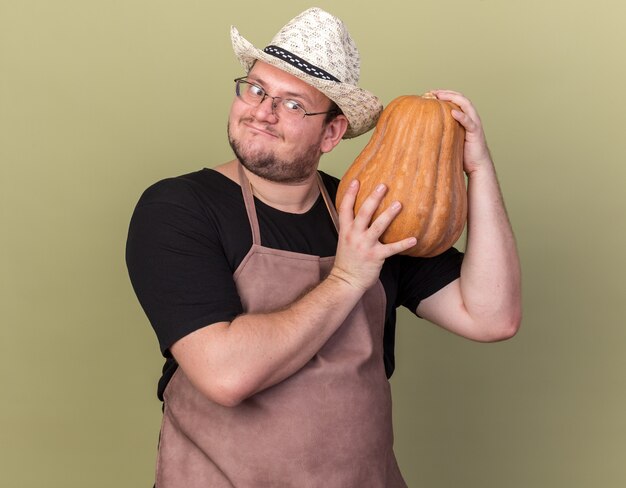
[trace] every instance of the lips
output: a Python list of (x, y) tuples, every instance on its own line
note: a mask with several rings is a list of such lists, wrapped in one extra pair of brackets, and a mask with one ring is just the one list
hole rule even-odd
[(275, 138), (279, 138), (279, 135), (272, 129), (265, 127), (259, 127), (248, 121), (242, 121), (243, 125), (255, 133), (258, 133)]

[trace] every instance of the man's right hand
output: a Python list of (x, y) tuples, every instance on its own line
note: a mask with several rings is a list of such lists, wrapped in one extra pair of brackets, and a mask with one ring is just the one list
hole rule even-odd
[(387, 190), (386, 185), (380, 184), (366, 199), (355, 216), (354, 207), (359, 188), (359, 181), (353, 180), (347, 190), (338, 210), (339, 218), (339, 234), (337, 251), (334, 266), (329, 276), (343, 280), (359, 290), (364, 292), (374, 284), (378, 278), (385, 259), (408, 249), (416, 245), (416, 239), (412, 237), (396, 242), (385, 245), (378, 240), (401, 210), (400, 202), (394, 202), (376, 218), (372, 222), (372, 217), (380, 205)]

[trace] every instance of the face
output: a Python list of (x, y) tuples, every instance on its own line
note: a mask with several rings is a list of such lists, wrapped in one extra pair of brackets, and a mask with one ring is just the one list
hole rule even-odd
[[(272, 107), (272, 100), (268, 97), (259, 106), (252, 106), (235, 97), (231, 109), (228, 126), (229, 142), (238, 160), (252, 173), (271, 181), (286, 183), (298, 183), (306, 180), (314, 174), (322, 154), (329, 151), (340, 141), (345, 127), (336, 141), (338, 127), (324, 124), (324, 115), (310, 116), (295, 120), (281, 120), (276, 116)], [(299, 102), (310, 112), (322, 112), (328, 110), (331, 102), (325, 95), (301, 80), (277, 68), (258, 61), (251, 70), (247, 78), (260, 86), (269, 94), (275, 97), (289, 98)]]

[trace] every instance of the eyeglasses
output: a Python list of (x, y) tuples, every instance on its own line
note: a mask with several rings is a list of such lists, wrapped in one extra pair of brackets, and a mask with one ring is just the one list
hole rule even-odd
[(301, 103), (290, 99), (284, 99), (281, 97), (272, 97), (260, 86), (245, 79), (244, 77), (234, 79), (236, 86), (236, 94), (241, 100), (250, 105), (257, 106), (263, 103), (266, 98), (272, 99), (272, 113), (278, 117), (285, 116), (286, 118), (293, 119), (303, 118), (309, 116), (333, 113), (337, 113), (337, 110), (310, 113), (305, 110)]

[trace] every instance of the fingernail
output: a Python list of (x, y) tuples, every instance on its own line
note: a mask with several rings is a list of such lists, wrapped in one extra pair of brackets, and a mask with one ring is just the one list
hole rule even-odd
[(353, 188), (357, 186), (358, 184), (358, 180), (355, 179), (351, 181), (350, 186), (351, 187)]
[(387, 187), (383, 184), (379, 184), (376, 188), (376, 191), (379, 192), (383, 192), (386, 188)]
[(401, 208), (401, 206), (400, 202), (396, 201), (394, 201), (391, 205), (391, 207), (393, 210), (397, 210)]

